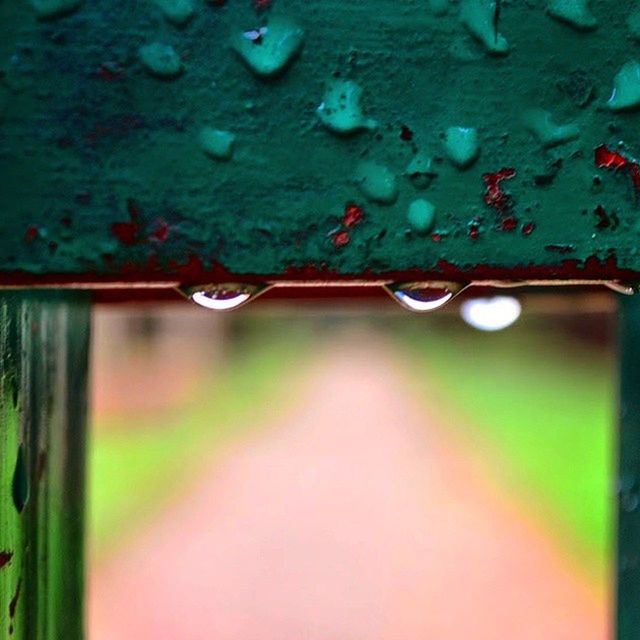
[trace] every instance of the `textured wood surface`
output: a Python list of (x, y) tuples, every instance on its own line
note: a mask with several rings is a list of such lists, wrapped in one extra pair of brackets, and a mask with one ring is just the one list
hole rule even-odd
[[(548, 15), (546, 0), (440, 2), (420, 0), (275, 0), (258, 9), (251, 0), (193, 1), (194, 18), (178, 28), (153, 0), (86, 0), (68, 14), (40, 19), (28, 0), (0, 1), (0, 193), (0, 282), (4, 284), (225, 281), (230, 279), (389, 278), (633, 278), (640, 270), (636, 152), (640, 157), (637, 110), (613, 111), (607, 106), (616, 74), (636, 53), (631, 2), (591, 0), (596, 29), (579, 30)], [(271, 51), (269, 27), (286, 20), (304, 30), (302, 47), (277, 77), (259, 78), (231, 46), (247, 37), (256, 51)], [(351, 80), (362, 89), (362, 110), (370, 125), (346, 137), (329, 130), (316, 114), (329, 82)], [(499, 10), (496, 25), (510, 46), (506, 55), (494, 55), (467, 29), (460, 17), (467, 5)], [(365, 160), (384, 166), (397, 182), (397, 196), (391, 205), (371, 201), (357, 183), (358, 165)], [(481, 156), (462, 170), (447, 158), (442, 135), (454, 125), (477, 128)], [(158, 77), (143, 66), (139, 47), (155, 42), (173, 47), (184, 70), (174, 77)], [(559, 125), (572, 124), (574, 135), (556, 146), (533, 133), (531, 109), (546, 109)], [(235, 134), (231, 159), (216, 159), (203, 151), (200, 137), (205, 126)], [(410, 204), (420, 198), (435, 206), (434, 224), (421, 234), (408, 218)], [(406, 173), (417, 153), (432, 159), (432, 184)], [(595, 153), (601, 145), (622, 155), (608, 158), (611, 168), (598, 168)], [(513, 169), (500, 182), (495, 176), (502, 168)], [(348, 218), (355, 205), (362, 215)]]

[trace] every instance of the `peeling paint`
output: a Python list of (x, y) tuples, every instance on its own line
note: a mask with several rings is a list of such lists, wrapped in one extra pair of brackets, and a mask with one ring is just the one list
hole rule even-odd
[[(396, 0), (306, 2), (301, 0), (193, 3), (193, 17), (178, 25), (164, 20), (156, 3), (101, 2), (82, 2), (43, 21), (27, 3), (0, 3), (2, 84), (0, 100), (2, 122), (0, 187), (6, 212), (0, 225), (0, 284), (213, 281), (260, 281), (314, 273), (341, 279), (412, 273), (419, 279), (443, 276), (442, 264), (454, 265), (466, 279), (490, 270), (508, 279), (539, 268), (562, 279), (574, 272), (607, 279), (640, 273), (637, 237), (640, 150), (633, 113), (605, 108), (613, 80), (628, 61), (630, 7), (614, 0), (593, 0), (576, 16), (567, 12), (572, 3), (469, 1), (454, 4), (465, 11), (409, 0), (400, 11)], [(347, 225), (344, 204), (364, 199), (352, 177), (358, 164), (376, 161), (398, 180), (391, 202), (367, 202), (365, 220)], [(523, 123), (523, 113), (551, 114), (561, 123), (574, 123), (581, 136), (563, 136), (561, 145), (541, 144)], [(141, 44), (160, 41), (178, 56), (181, 73), (164, 77), (145, 72), (137, 56)], [(197, 144), (199, 132), (209, 125), (234, 135), (233, 153), (226, 162), (212, 162)], [(431, 202), (440, 216), (434, 233), (407, 233), (406, 213), (417, 198)], [(475, 132), (463, 162), (447, 162), (443, 145), (461, 123)], [(231, 45), (233, 35), (259, 32), (261, 44), (251, 42), (238, 56)], [(482, 181), (501, 167), (516, 168), (507, 185)], [(269, 42), (269, 24), (294, 38), (284, 49)], [(599, 226), (597, 208), (616, 214), (618, 223)], [(593, 186), (594, 152), (602, 183)], [(494, 223), (482, 200), (499, 214)], [(599, 28), (579, 30), (576, 25), (596, 24)], [(575, 264), (563, 260), (569, 249)]]

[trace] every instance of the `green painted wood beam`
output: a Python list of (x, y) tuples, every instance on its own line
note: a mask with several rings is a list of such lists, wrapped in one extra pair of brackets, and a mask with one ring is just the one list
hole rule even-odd
[(0, 640), (79, 640), (83, 637), (84, 603), (84, 483), (89, 307), (86, 295), (70, 293), (33, 293), (0, 295)]
[(336, 279), (616, 279), (635, 280), (639, 272), (639, 141), (640, 67), (633, 61), (640, 33), (640, 17), (628, 1), (587, 0), (350, 0), (25, 0), (0, 4), (0, 285), (150, 283)]
[(617, 484), (618, 504), (617, 595), (617, 640), (635, 640), (640, 638), (640, 395), (639, 390), (640, 384), (637, 373), (637, 363), (640, 356), (640, 305), (635, 298), (623, 299), (620, 327), (620, 365), (621, 369), (620, 398), (620, 411), (619, 460)]

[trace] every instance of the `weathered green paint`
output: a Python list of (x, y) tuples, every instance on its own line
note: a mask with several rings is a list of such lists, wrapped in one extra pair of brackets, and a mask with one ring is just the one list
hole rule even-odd
[(76, 294), (2, 294), (0, 301), (0, 640), (79, 640), (83, 637), (84, 567), (84, 482), (89, 314), (87, 296)]
[[(640, 271), (638, 203), (630, 170), (596, 169), (593, 150), (604, 143), (631, 158), (640, 154), (638, 110), (606, 106), (617, 74), (634, 55), (639, 34), (631, 2), (593, 0), (579, 30), (550, 16), (579, 1), (439, 0), (272, 0), (270, 10), (256, 11), (251, 0), (196, 1), (187, 7), (150, 0), (33, 1), (43, 20), (27, 0), (0, 2), (0, 190), (4, 208), (0, 223), (0, 282), (202, 280), (262, 279), (268, 275), (306, 278), (321, 274), (349, 277), (388, 274), (524, 277), (629, 277)], [(363, 160), (385, 166), (397, 181), (398, 195), (391, 204), (368, 201), (353, 176)], [(484, 202), (483, 174), (513, 167), (518, 175), (500, 183), (513, 197), (514, 230), (501, 229), (503, 215)], [(412, 202), (423, 197), (435, 206), (436, 218), (431, 234), (413, 233), (407, 216)], [(472, 35), (474, 14), (499, 7), (498, 33)], [(205, 127), (233, 136), (233, 145), (211, 154), (201, 147)], [(470, 140), (449, 129), (461, 126), (477, 129), (481, 156), (465, 160)], [(347, 203), (362, 205), (365, 220), (347, 230), (341, 222)], [(633, 69), (628, 68), (617, 95), (634, 99)], [(266, 25), (290, 38), (279, 49), (259, 27)], [(418, 179), (403, 175), (411, 163), (427, 169)], [(170, 49), (139, 49), (154, 42), (173, 48), (182, 62), (178, 67)], [(340, 105), (342, 92), (348, 104), (345, 112), (327, 114), (327, 105)], [(333, 238), (343, 230), (349, 233), (349, 243), (336, 247)], [(443, 137), (448, 130), (452, 160), (446, 158)], [(362, 90), (362, 114), (356, 109), (358, 87)], [(595, 212), (600, 205), (609, 217), (604, 222)], [(325, 110), (316, 112), (325, 95)]]

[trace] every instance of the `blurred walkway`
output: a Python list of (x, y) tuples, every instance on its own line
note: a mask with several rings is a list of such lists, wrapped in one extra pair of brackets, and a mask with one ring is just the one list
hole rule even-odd
[(90, 640), (504, 640), (602, 640), (606, 638), (604, 605), (568, 568), (548, 542), (509, 505), (504, 504), (477, 472), (476, 453), (463, 450), (439, 423), (440, 409), (428, 417), (408, 391), (394, 353), (353, 334), (326, 352), (313, 371), (295, 412), (228, 453), (164, 519), (97, 572), (92, 583)]

